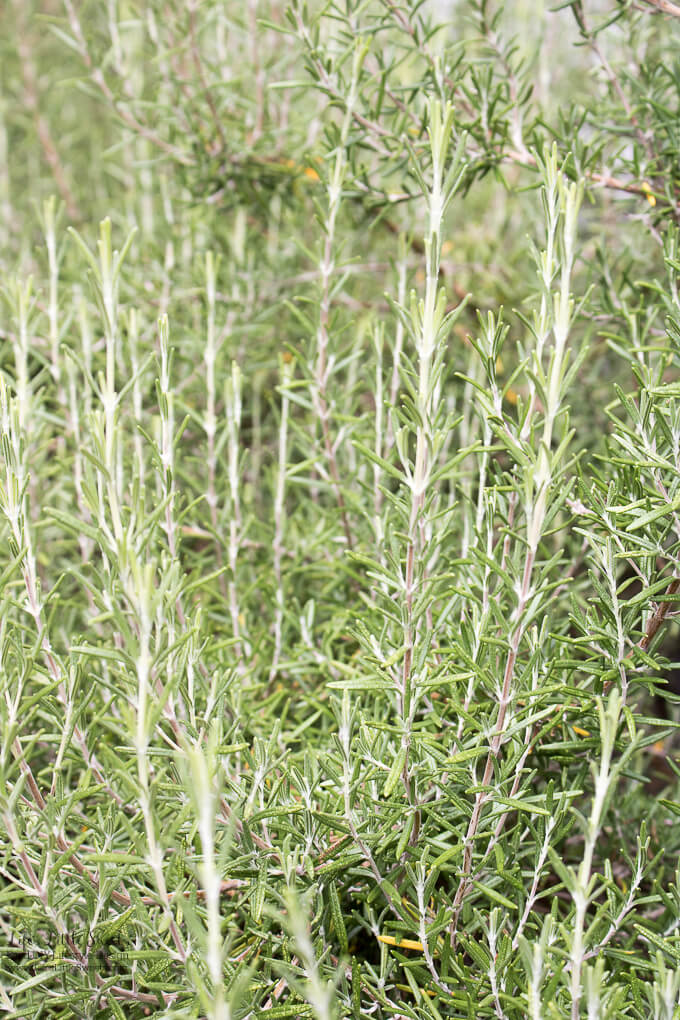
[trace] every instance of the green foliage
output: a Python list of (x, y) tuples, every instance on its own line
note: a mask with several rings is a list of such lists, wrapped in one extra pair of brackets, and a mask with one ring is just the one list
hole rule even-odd
[(380, 0), (203, 2), (10, 0), (0, 11), (0, 338), (0, 814), (0, 1006), (11, 1017), (400, 1018), (677, 1018), (680, 1007), (680, 796), (673, 681), (680, 568), (679, 8), (668, 0), (562, 5)]

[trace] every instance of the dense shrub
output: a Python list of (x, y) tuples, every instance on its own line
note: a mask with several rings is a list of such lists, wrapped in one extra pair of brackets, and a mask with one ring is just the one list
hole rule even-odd
[(381, 0), (200, 2), (196, 0), (7, 0), (0, 11), (0, 266), (3, 295), (0, 358), (1, 893), (0, 1007), (11, 1017), (162, 1017), (587, 1018), (680, 1017), (680, 807), (672, 665), (680, 570), (680, 247), (680, 8), (670, 1), (543, 4)]

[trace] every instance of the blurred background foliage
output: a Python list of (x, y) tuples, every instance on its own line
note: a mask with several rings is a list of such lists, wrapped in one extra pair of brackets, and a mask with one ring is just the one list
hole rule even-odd
[[(594, 286), (579, 327), (599, 335), (635, 320), (638, 330), (654, 329), (643, 283), (663, 271), (663, 226), (677, 215), (679, 173), (675, 159), (680, 69), (668, 23), (652, 6), (571, 3), (553, 10), (543, 4), (377, 3), (350, 6), (315, 22), (325, 4), (309, 4), (309, 33), (288, 22), (284, 4), (249, 0), (242, 5), (10, 0), (0, 10), (2, 56), (0, 126), (0, 256), (3, 274), (39, 268), (40, 227), (36, 207), (53, 192), (65, 203), (65, 221), (79, 228), (110, 213), (121, 236), (135, 223), (140, 233), (134, 249), (150, 306), (169, 313), (176, 330), (192, 320), (202, 280), (197, 252), (207, 247), (221, 253), (218, 305), (230, 321), (229, 338), (219, 353), (224, 365), (247, 348), (258, 369), (248, 375), (263, 386), (286, 342), (296, 342), (296, 322), (283, 305), (292, 290), (304, 299), (315, 238), (315, 206), (342, 109), (344, 63), (326, 81), (320, 53), (346, 52), (351, 31), (366, 38), (370, 55), (363, 71), (349, 151), (352, 184), (341, 212), (347, 279), (338, 295), (337, 314), (349, 323), (390, 286), (398, 232), (421, 236), (422, 210), (409, 197), (406, 139), (417, 148), (423, 144), (426, 126), (425, 82), (454, 104), (457, 131), (467, 131), (468, 185), (448, 213), (443, 272), (452, 298), (471, 292), (471, 307), (513, 310), (534, 285), (535, 271), (526, 246), (539, 213), (529, 189), (536, 185), (534, 150), (555, 139), (573, 174), (590, 174), (580, 270)], [(596, 389), (582, 406), (587, 430), (601, 435), (603, 394)], [(622, 369), (603, 342), (592, 347), (601, 369), (593, 378), (610, 379)], [(474, 328), (474, 313), (458, 334)], [(413, 251), (413, 273), (422, 259)]]

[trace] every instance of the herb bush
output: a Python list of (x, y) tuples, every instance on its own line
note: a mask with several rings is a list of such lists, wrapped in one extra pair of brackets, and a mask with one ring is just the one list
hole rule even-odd
[(679, 7), (670, 1), (506, 4), (339, 0), (327, 3), (7, 0), (0, 11), (1, 527), (1, 1007), (7, 1017), (414, 1018), (680, 1017), (680, 800), (674, 755), (673, 622), (680, 584)]

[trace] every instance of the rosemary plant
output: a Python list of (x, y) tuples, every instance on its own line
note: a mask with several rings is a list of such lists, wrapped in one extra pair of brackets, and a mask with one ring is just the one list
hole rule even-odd
[(680, 804), (676, 696), (680, 571), (680, 78), (677, 59), (680, 7), (668, 0), (492, 4), (491, 0), (246, 0), (242, 3), (150, 0), (9, 0), (0, 10), (0, 687), (0, 1011), (9, 1018), (277, 1018), (675, 1020), (680, 1016)]

